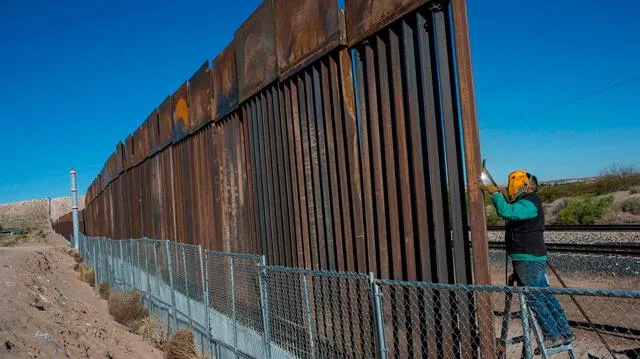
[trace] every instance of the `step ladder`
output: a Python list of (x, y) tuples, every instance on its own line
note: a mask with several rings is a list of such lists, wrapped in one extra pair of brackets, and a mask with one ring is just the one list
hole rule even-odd
[[(576, 359), (574, 350), (571, 343), (561, 345), (546, 349), (543, 345), (543, 338), (542, 331), (534, 317), (534, 313), (530, 308), (528, 304), (524, 293), (518, 293), (520, 306), (520, 310), (512, 313), (511, 308), (515, 293), (505, 293), (505, 308), (503, 315), (500, 338), (498, 344), (498, 359), (506, 359), (507, 346), (523, 343), (521, 358), (531, 359), (535, 355), (540, 355), (543, 359), (547, 359), (551, 356), (558, 353), (567, 352), (571, 359)], [(522, 323), (523, 335), (518, 337), (508, 338), (510, 320), (520, 319)], [(508, 286), (514, 286), (518, 280), (516, 274), (510, 274), (508, 281)], [(531, 329), (533, 329), (534, 338), (537, 345), (535, 352), (532, 347)]]

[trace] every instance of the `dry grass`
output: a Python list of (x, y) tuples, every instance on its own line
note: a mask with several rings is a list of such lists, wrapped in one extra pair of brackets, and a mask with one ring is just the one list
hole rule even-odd
[(184, 330), (177, 331), (169, 340), (165, 345), (164, 349), (165, 355), (165, 359), (202, 359), (206, 357), (198, 351), (195, 343), (193, 334), (190, 329), (182, 329)]
[(78, 250), (75, 249), (71, 249), (66, 252), (72, 257), (73, 257), (76, 263), (82, 263), (83, 261), (80, 254)]
[(168, 334), (166, 327), (162, 325), (159, 319), (154, 316), (144, 318), (141, 322), (136, 333), (143, 337), (144, 340), (152, 345), (158, 349), (163, 350), (164, 346), (167, 341)]
[(109, 294), (110, 290), (109, 285), (108, 283), (103, 281), (104, 282), (99, 283), (98, 287), (98, 291), (99, 295), (102, 299), (108, 300), (109, 298)]
[(148, 316), (148, 310), (140, 303), (141, 297), (140, 292), (134, 291), (125, 294), (117, 291), (109, 293), (108, 300), (108, 308), (109, 312), (117, 322), (132, 328), (135, 332), (143, 319)]
[(78, 279), (87, 283), (91, 285), (92, 287), (95, 286), (95, 274), (93, 270), (89, 269), (89, 268), (86, 264), (82, 263), (76, 263), (73, 268), (75, 272), (76, 271)]

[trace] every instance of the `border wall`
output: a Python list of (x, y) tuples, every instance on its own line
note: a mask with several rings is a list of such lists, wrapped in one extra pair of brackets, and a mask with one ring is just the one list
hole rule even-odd
[[(346, 9), (339, 9), (335, 0), (264, 1), (236, 32), (233, 40), (212, 62), (207, 61), (173, 93), (160, 103), (134, 132), (119, 144), (87, 191), (84, 218), (84, 234), (118, 239), (147, 237), (201, 245), (209, 250), (264, 254), (269, 264), (323, 270), (370, 272), (381, 278), (450, 283), (473, 283), (488, 283), (486, 238), (482, 199), (477, 181), (480, 163), (465, 1), (383, 0), (346, 0)], [(471, 258), (468, 223), (471, 227), (475, 266)], [(469, 200), (465, 200), (465, 175), (469, 178)]]

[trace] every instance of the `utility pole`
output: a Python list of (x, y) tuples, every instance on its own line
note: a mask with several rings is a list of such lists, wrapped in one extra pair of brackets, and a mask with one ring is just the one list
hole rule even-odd
[(73, 229), (72, 245), (74, 249), (79, 249), (79, 228), (78, 207), (77, 188), (76, 171), (72, 169), (70, 172), (71, 177), (72, 207)]

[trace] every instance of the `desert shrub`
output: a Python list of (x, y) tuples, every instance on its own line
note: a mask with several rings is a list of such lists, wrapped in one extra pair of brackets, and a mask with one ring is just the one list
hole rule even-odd
[(640, 197), (632, 197), (634, 198), (629, 198), (625, 200), (621, 203), (621, 207), (620, 207), (622, 211), (636, 215), (640, 215)]
[(558, 212), (556, 219), (556, 224), (569, 225), (578, 225), (576, 224), (587, 225), (592, 224), (603, 215), (607, 207), (613, 202), (613, 196), (599, 197), (595, 197), (587, 195), (571, 198), (570, 198), (567, 203), (566, 207)]
[(630, 188), (630, 194), (636, 194), (640, 193), (640, 186), (638, 186)]
[(590, 182), (585, 182), (546, 186), (544, 185), (540, 186), (538, 194), (544, 202), (552, 202), (563, 197), (573, 197), (583, 195), (603, 195), (618, 191), (629, 190), (636, 187), (640, 193), (640, 172), (637, 167), (629, 166), (612, 166), (603, 170), (598, 178)]
[(495, 208), (493, 205), (488, 205), (490, 206), (486, 206), (486, 221), (488, 225), (496, 225), (500, 221), (500, 217), (499, 217)]
[(117, 322), (137, 330), (141, 320), (148, 316), (148, 311), (141, 303), (141, 296), (139, 292), (133, 291), (126, 293), (117, 291), (115, 292), (110, 292), (108, 299), (108, 308), (109, 312)]
[(108, 283), (103, 281), (104, 282), (99, 283), (98, 288), (98, 293), (101, 298), (107, 300), (109, 297), (110, 288)]
[(168, 334), (167, 329), (156, 316), (150, 316), (143, 319), (142, 320), (138, 329), (136, 333), (143, 337), (144, 340), (152, 345), (158, 349), (163, 350), (164, 346), (167, 341)]
[(204, 358), (195, 345), (194, 336), (190, 329), (184, 329), (179, 331), (178, 331), (169, 339), (164, 348), (164, 355), (165, 359), (197, 359)]

